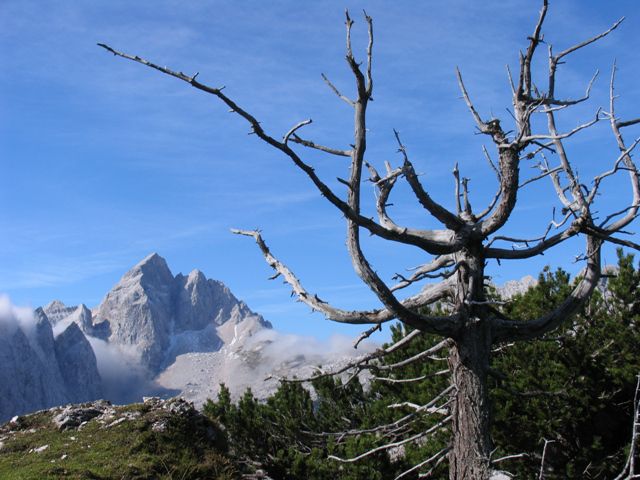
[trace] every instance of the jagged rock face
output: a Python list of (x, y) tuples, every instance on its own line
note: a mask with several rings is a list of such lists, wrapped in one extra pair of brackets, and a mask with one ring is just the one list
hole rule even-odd
[[(47, 378), (47, 382), (54, 398), (64, 398), (68, 401), (72, 398), (69, 391), (66, 390), (60, 368), (56, 358), (56, 352), (54, 335), (50, 321), (41, 308), (34, 310), (34, 318), (35, 322), (33, 334), (31, 335), (30, 344), (41, 363), (42, 374)], [(45, 401), (46, 407), (57, 404), (55, 403), (49, 404)]]
[(102, 391), (100, 377), (94, 352), (90, 344), (76, 323), (72, 322), (62, 333), (55, 338), (55, 355), (68, 395), (75, 402), (84, 402), (94, 400), (102, 396)]
[(67, 396), (55, 379), (50, 377), (50, 371), (45, 366), (24, 332), (19, 327), (0, 323), (0, 383), (1, 387), (0, 404), (0, 421), (5, 420), (14, 415), (57, 405), (68, 401)]
[(82, 305), (77, 306), (73, 312), (66, 319), (78, 325), (83, 332), (87, 334), (93, 334), (92, 321), (92, 313), (84, 304), (80, 304)]
[[(144, 392), (167, 390), (154, 382), (154, 377), (184, 354), (215, 352), (228, 345), (236, 349), (257, 332), (272, 326), (260, 316), (252, 312), (245, 303), (238, 300), (222, 282), (208, 279), (197, 269), (187, 275), (173, 276), (164, 259), (154, 253), (127, 272), (93, 312), (84, 305), (68, 306), (59, 301), (54, 301), (33, 313), (33, 321), (19, 323), (17, 319), (7, 323), (0, 318), (0, 328), (13, 329), (9, 332), (0, 333), (0, 420), (14, 415), (71, 402), (93, 401), (108, 391), (117, 396), (111, 385), (114, 381)], [(105, 376), (103, 385), (92, 343), (96, 346)], [(121, 355), (125, 360), (120, 363), (115, 359)], [(116, 381), (114, 372), (119, 372)], [(138, 361), (144, 368), (138, 368)]]
[(73, 306), (69, 307), (62, 302), (58, 300), (54, 300), (48, 304), (44, 307), (42, 309), (52, 325), (56, 325), (60, 321), (68, 317), (77, 307)]
[(208, 279), (196, 269), (187, 276), (179, 274), (174, 278), (163, 258), (155, 253), (146, 258), (123, 276), (119, 283), (110, 291), (96, 311), (92, 325), (94, 331), (98, 328), (109, 331), (108, 342), (135, 348), (143, 364), (152, 372), (156, 373), (169, 364), (181, 353), (215, 351), (221, 347), (224, 341), (217, 334), (216, 327), (229, 322), (237, 324), (251, 317), (263, 328), (271, 325), (254, 313), (242, 302), (238, 301), (223, 283)]
[(33, 321), (21, 324), (17, 322), (0, 321), (0, 421), (14, 415), (62, 404), (97, 399), (101, 394), (101, 379), (97, 369), (95, 356), (87, 339), (75, 323), (71, 323), (59, 336), (55, 337), (50, 321), (42, 309), (37, 309), (33, 315)]
[(537, 281), (532, 275), (528, 275), (518, 280), (511, 280), (504, 283), (503, 285), (495, 287), (497, 292), (502, 299), (507, 300), (512, 298), (517, 295), (523, 294), (531, 288), (537, 285)]
[(109, 342), (125, 345), (135, 345), (138, 349), (142, 362), (153, 370), (158, 369), (163, 361), (163, 352), (168, 348), (172, 316), (173, 277), (165, 261), (156, 253), (145, 259), (124, 275), (120, 281), (107, 295), (97, 310), (94, 324), (108, 323), (110, 331)]
[(76, 323), (85, 334), (100, 337), (96, 333), (92, 323), (92, 313), (83, 303), (78, 306), (67, 306), (62, 302), (58, 300), (54, 300), (40, 310), (44, 313), (55, 330), (59, 332), (65, 329), (68, 324), (72, 322)]

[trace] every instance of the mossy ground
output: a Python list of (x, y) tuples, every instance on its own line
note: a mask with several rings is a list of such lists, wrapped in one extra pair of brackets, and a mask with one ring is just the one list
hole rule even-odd
[[(8, 424), (0, 429), (0, 478), (4, 480), (89, 479), (165, 479), (218, 479), (223, 480), (237, 478), (233, 465), (224, 453), (226, 449), (223, 433), (203, 416), (180, 416), (161, 409), (154, 409), (141, 403), (124, 407), (116, 407), (116, 417), (107, 422), (93, 419), (78, 429), (60, 431), (52, 421), (57, 411), (49, 411), (21, 417), (19, 427), (10, 428)], [(167, 426), (163, 431), (154, 431), (151, 427), (161, 421)], [(116, 419), (127, 418), (109, 427)]]

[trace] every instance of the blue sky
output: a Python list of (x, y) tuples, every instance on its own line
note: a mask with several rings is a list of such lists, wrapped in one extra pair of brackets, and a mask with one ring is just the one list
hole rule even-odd
[[(385, 160), (399, 164), (391, 129), (399, 129), (413, 161), (433, 195), (450, 206), (453, 201), (451, 168), (458, 161), (463, 175), (471, 177), (472, 203), (478, 207), (490, 199), (496, 183), (481, 154), (481, 142), (456, 88), (454, 68), (460, 66), (470, 92), (483, 116), (496, 115), (508, 122), (509, 92), (504, 65), (514, 66), (538, 15), (539, 1), (368, 2), (232, 1), (57, 1), (3, 0), (0, 4), (0, 173), (0, 292), (9, 294), (16, 304), (37, 306), (57, 298), (69, 304), (83, 303), (94, 306), (127, 269), (154, 250), (166, 258), (174, 273), (198, 269), (223, 282), (281, 330), (324, 337), (336, 332), (355, 333), (357, 329), (330, 324), (290, 298), (287, 287), (266, 279), (271, 274), (251, 240), (230, 235), (229, 228), (261, 228), (274, 253), (294, 270), (308, 289), (343, 307), (373, 307), (376, 301), (354, 274), (344, 247), (344, 222), (291, 163), (248, 134), (248, 127), (214, 98), (142, 66), (109, 55), (95, 45), (97, 41), (188, 73), (200, 72), (199, 80), (214, 86), (226, 85), (226, 93), (255, 115), (276, 138), (305, 117), (315, 120), (303, 133), (319, 142), (342, 148), (351, 142), (351, 111), (320, 80), (323, 72), (348, 95), (354, 88), (344, 58), (344, 7), (353, 11), (355, 55), (362, 59), (366, 43), (362, 7), (375, 19), (374, 100), (369, 110), (369, 160), (380, 167)], [(552, 1), (544, 37), (560, 50), (605, 29), (621, 16), (628, 17), (616, 33), (568, 60), (559, 73), (561, 97), (580, 96), (596, 68), (602, 71), (589, 104), (563, 117), (559, 124), (567, 130), (592, 117), (598, 106), (607, 104), (608, 79), (614, 57), (619, 65), (619, 114), (632, 118), (640, 115), (640, 9), (636, 1)], [(547, 182), (524, 191), (507, 233), (536, 236), (543, 231), (557, 202)], [(611, 134), (604, 122), (570, 144), (570, 154), (584, 179), (609, 166), (617, 155)], [(571, 260), (583, 245), (575, 242), (524, 264), (504, 262), (500, 269), (490, 266), (496, 282), (538, 273), (545, 264), (580, 270)], [(369, 240), (364, 245), (376, 267), (385, 277), (426, 260), (411, 250)], [(398, 221), (418, 227), (433, 226), (404, 189), (398, 188), (392, 212)], [(346, 176), (346, 161), (314, 154), (307, 157), (332, 187), (344, 193), (335, 176)], [(626, 202), (629, 187), (614, 181), (604, 187), (602, 212)], [(367, 185), (363, 191), (369, 204), (374, 191)], [(615, 257), (609, 249), (604, 258), (611, 263)], [(640, 134), (628, 128), (629, 139)]]

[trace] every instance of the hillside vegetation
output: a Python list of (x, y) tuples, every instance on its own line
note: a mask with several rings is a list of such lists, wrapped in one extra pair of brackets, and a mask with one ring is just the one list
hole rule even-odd
[(234, 467), (226, 454), (226, 443), (224, 433), (216, 424), (198, 412), (189, 404), (180, 400), (163, 401), (152, 399), (144, 403), (115, 408), (107, 402), (101, 401), (67, 407), (61, 407), (15, 418), (0, 428), (0, 477), (4, 480), (85, 479), (120, 479), (124, 480), (147, 479), (216, 479), (223, 480), (237, 478)]
[[(636, 376), (640, 373), (640, 299), (637, 294), (640, 277), (632, 256), (619, 252), (618, 267), (579, 314), (556, 330), (535, 341), (503, 344), (494, 349), (491, 369), (491, 392), (494, 423), (492, 436), (499, 449), (493, 452), (492, 459), (514, 456), (495, 464), (495, 469), (509, 472), (519, 479), (538, 479), (544, 445), (548, 441), (544, 464), (544, 479), (611, 479), (622, 470), (627, 457), (631, 433)], [(230, 402), (228, 391), (222, 390), (218, 399), (205, 405), (205, 413), (227, 425), (231, 449), (237, 458), (251, 458), (276, 479), (391, 479), (447, 449), (450, 437), (449, 426), (440, 424), (447, 411), (448, 395), (443, 396), (436, 404), (444, 407), (438, 412), (423, 412), (400, 424), (390, 433), (382, 435), (381, 425), (391, 425), (415, 411), (414, 406), (426, 405), (446, 389), (450, 381), (445, 353), (387, 372), (382, 367), (399, 362), (423, 351), (440, 341), (434, 336), (422, 335), (405, 349), (382, 358), (378, 368), (370, 370), (376, 379), (367, 390), (355, 378), (347, 385), (338, 379), (322, 378), (313, 382), (317, 396), (314, 400), (299, 383), (283, 383), (277, 393), (264, 402), (257, 401), (250, 391), (235, 405)], [(536, 286), (512, 298), (501, 307), (504, 313), (522, 318), (532, 318), (551, 308), (565, 297), (574, 282), (564, 270), (545, 269), (539, 276)], [(432, 462), (405, 475), (402, 479), (416, 479), (419, 473), (431, 472), (430, 478), (447, 478), (446, 457), (440, 463)], [(372, 450), (428, 431), (432, 432), (400, 447), (376, 451)], [(394, 343), (409, 332), (397, 325), (393, 330)], [(367, 452), (372, 452), (358, 461), (345, 463), (327, 457), (350, 459)], [(392, 380), (417, 379), (423, 380), (401, 383)]]

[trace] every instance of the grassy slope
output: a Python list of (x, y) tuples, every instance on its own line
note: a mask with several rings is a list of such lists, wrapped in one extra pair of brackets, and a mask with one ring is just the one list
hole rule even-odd
[[(61, 409), (41, 412), (20, 418), (19, 426), (7, 424), (0, 428), (0, 478), (7, 480), (82, 479), (228, 479), (237, 478), (234, 468), (224, 453), (225, 447), (224, 434), (200, 414), (177, 415), (165, 409), (142, 404), (135, 404), (124, 407), (115, 407), (115, 414), (107, 418), (95, 418), (78, 429), (59, 431), (52, 419)], [(160, 431), (151, 430), (153, 425), (163, 424), (165, 428)], [(45, 445), (49, 447), (39, 452), (34, 450)], [(126, 419), (109, 427), (115, 421), (122, 418)]]

